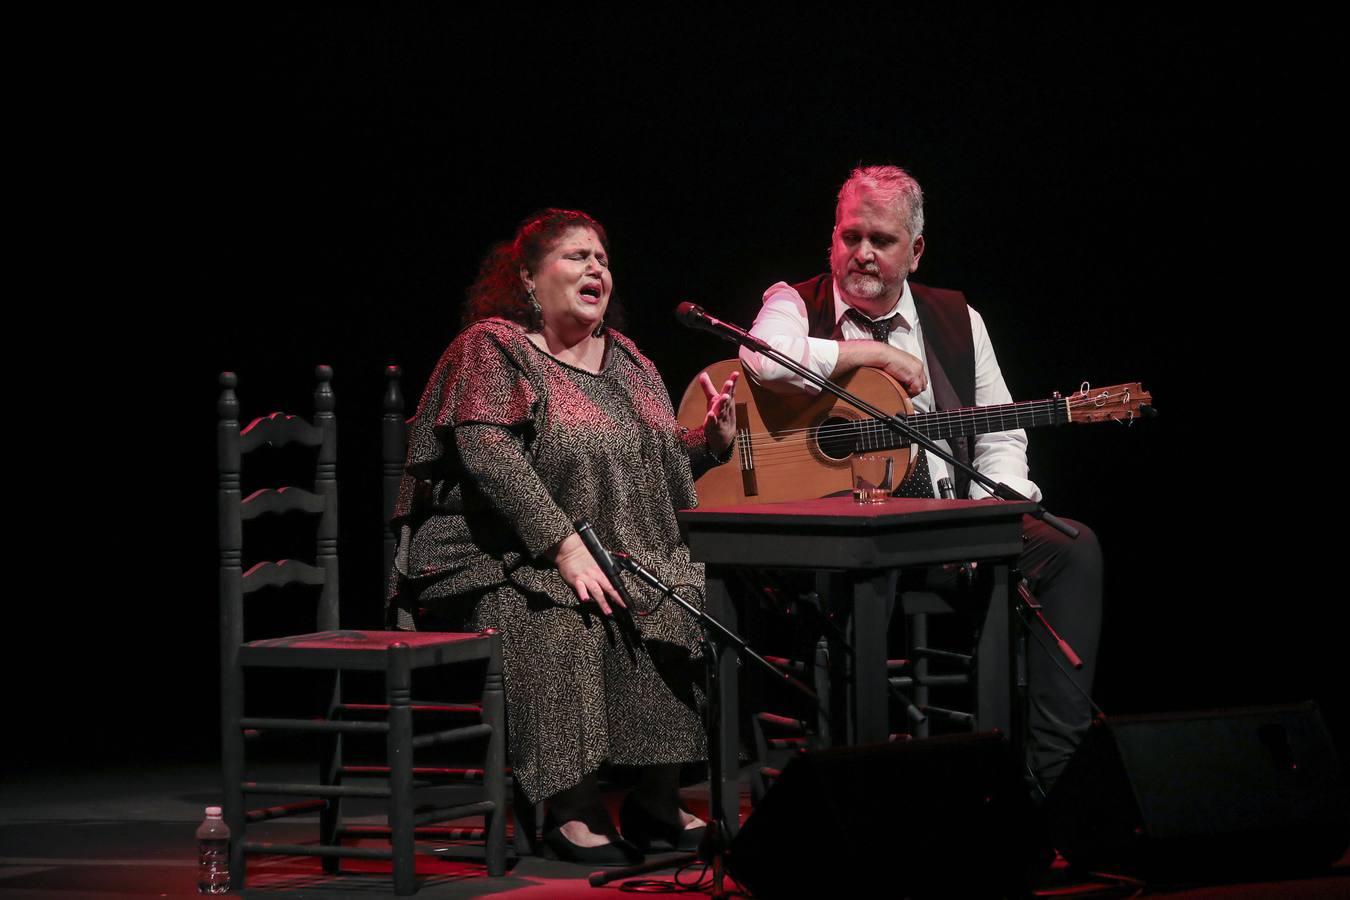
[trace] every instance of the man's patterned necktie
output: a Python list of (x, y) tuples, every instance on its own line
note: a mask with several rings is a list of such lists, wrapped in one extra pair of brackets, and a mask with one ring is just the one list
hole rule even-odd
[[(892, 492), (892, 496), (911, 498), (935, 498), (931, 476), (924, 448), (919, 448), (912, 467), (902, 483)], [(845, 312), (848, 318), (871, 333), (873, 339), (881, 342), (888, 343), (889, 334), (895, 321), (899, 316), (899, 312), (878, 320), (870, 319), (856, 309), (850, 308)]]

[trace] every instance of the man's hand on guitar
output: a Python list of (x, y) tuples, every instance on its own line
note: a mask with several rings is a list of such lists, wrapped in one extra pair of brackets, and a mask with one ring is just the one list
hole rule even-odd
[(733, 371), (723, 385), (720, 393), (715, 389), (711, 380), (706, 372), (700, 373), (698, 380), (707, 400), (708, 408), (704, 422), (705, 434), (709, 450), (715, 458), (722, 458), (734, 440), (736, 432), (736, 419), (734, 399), (735, 388), (740, 375), (740, 371)]

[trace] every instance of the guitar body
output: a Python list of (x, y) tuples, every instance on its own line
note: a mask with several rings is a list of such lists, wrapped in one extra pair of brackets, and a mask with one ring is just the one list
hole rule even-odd
[[(790, 501), (824, 496), (851, 490), (850, 458), (854, 449), (846, 424), (868, 420), (867, 416), (827, 393), (813, 396), (797, 391), (776, 392), (747, 378), (742, 378), (737, 389), (737, 446), (731, 461), (708, 471), (696, 483), (700, 506), (708, 507)], [(897, 381), (878, 369), (859, 368), (839, 381), (841, 386), (877, 407), (903, 415), (912, 414), (911, 402)], [(695, 377), (685, 392), (676, 417), (689, 428), (702, 426), (708, 403)], [(909, 467), (909, 448), (864, 451), (895, 458), (894, 484), (900, 484)], [(738, 359), (720, 361), (702, 370), (719, 386), (741, 365)]]

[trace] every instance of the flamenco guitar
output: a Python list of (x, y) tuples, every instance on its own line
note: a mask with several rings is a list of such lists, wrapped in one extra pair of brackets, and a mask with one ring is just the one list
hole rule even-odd
[[(713, 468), (696, 482), (700, 505), (710, 507), (811, 499), (851, 489), (849, 458), (858, 451), (893, 456), (897, 473), (909, 471), (910, 448), (882, 422), (871, 419), (829, 394), (777, 393), (746, 378), (739, 384), (736, 408), (738, 433), (735, 459), (729, 464)], [(934, 440), (1061, 424), (1081, 424), (1111, 421), (1128, 423), (1151, 408), (1151, 395), (1134, 382), (1091, 391), (1086, 384), (1069, 397), (914, 414), (910, 400), (898, 382), (880, 370), (861, 367), (839, 381), (842, 387), (881, 409), (894, 409), (922, 434)], [(695, 378), (686, 390), (677, 413), (680, 423), (691, 428), (700, 426), (706, 414), (706, 399)], [(703, 369), (717, 386), (741, 365), (737, 359), (721, 361)]]

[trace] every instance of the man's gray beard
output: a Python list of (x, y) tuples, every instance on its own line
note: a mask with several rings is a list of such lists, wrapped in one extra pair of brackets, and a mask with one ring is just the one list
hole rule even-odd
[(886, 291), (886, 287), (883, 281), (877, 276), (869, 276), (854, 272), (846, 275), (843, 282), (846, 294), (867, 299), (876, 299), (884, 295)]

